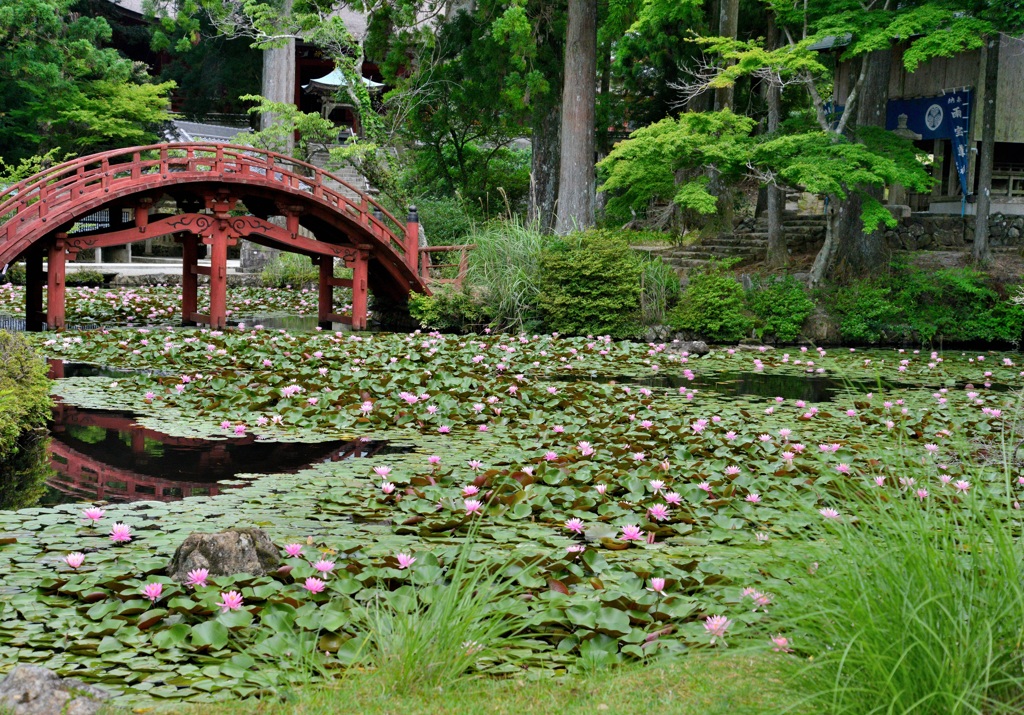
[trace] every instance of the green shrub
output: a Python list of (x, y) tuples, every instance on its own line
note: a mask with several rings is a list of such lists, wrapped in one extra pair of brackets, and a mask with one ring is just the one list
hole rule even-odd
[(319, 278), (318, 267), (313, 265), (308, 257), (299, 254), (287, 252), (280, 252), (277, 256), (267, 263), (261, 273), (261, 281), (265, 287), (273, 287), (282, 288), (288, 286), (297, 287), (318, 282)]
[(708, 340), (718, 342), (731, 342), (741, 339), (749, 333), (753, 322), (746, 312), (743, 287), (726, 270), (729, 264), (712, 262), (705, 268), (691, 272), (688, 285), (675, 309), (670, 312), (667, 322), (675, 329), (689, 332)]
[(26, 279), (26, 272), (24, 263), (18, 263), (9, 265), (6, 273), (4, 276), (0, 276), (0, 282), (5, 283), (9, 282), (15, 285), (25, 285)]
[[(82, 270), (80, 271), (67, 271), (64, 283), (68, 286), (102, 286), (105, 282), (104, 275), (94, 270)], [(6, 274), (0, 277), (0, 284), (9, 282), (15, 285), (25, 285), (26, 279), (25, 265), (19, 262), (9, 266)]]
[(69, 286), (102, 286), (105, 282), (104, 276), (96, 270), (83, 270), (79, 271), (66, 272), (65, 284)]
[(473, 232), (476, 224), (480, 218), (479, 212), (457, 198), (421, 198), (416, 203), (420, 219), (430, 245), (454, 245), (464, 243), (467, 236)]
[(748, 309), (754, 314), (754, 326), (757, 336), (761, 339), (772, 337), (781, 342), (792, 342), (800, 335), (805, 322), (814, 309), (814, 304), (807, 294), (802, 284), (790, 275), (779, 279), (757, 279), (746, 297)]
[(555, 242), (542, 252), (540, 267), (540, 291), (537, 301), (539, 312), (547, 329), (569, 335), (606, 334), (619, 338), (634, 337), (640, 333), (641, 307), (641, 276), (644, 270), (642, 260), (615, 231), (591, 231), (573, 235)]
[(1024, 307), (1002, 297), (985, 274), (970, 268), (953, 268), (927, 271), (896, 261), (886, 275), (875, 276), (844, 286), (830, 286), (822, 294), (830, 313), (837, 319), (843, 339), (850, 342), (875, 343), (881, 340), (967, 342), (989, 342), (1016, 343), (1024, 333)]
[(51, 473), (46, 435), (44, 429), (51, 413), (51, 402), (45, 363), (20, 335), (0, 331), (0, 509), (16, 509), (34, 505), (43, 492), (46, 477)]
[(458, 290), (445, 283), (436, 288), (430, 296), (412, 292), (409, 299), (409, 314), (420, 323), (421, 327), (428, 329), (446, 331), (465, 332), (488, 322), (485, 308), (474, 300), (468, 292)]
[(842, 287), (831, 287), (823, 294), (830, 314), (836, 319), (844, 341), (859, 343), (877, 343), (888, 332), (899, 326), (901, 334), (906, 332), (906, 326), (902, 324), (902, 309), (892, 301), (892, 288), (876, 280), (864, 280)]

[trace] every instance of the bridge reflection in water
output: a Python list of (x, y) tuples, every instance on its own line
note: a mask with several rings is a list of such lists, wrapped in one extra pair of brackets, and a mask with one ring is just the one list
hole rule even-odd
[(238, 485), (217, 484), (241, 474), (269, 474), (294, 472), (317, 463), (406, 451), (406, 448), (388, 446), (386, 442), (360, 439), (314, 443), (286, 443), (257, 440), (253, 435), (222, 440), (176, 437), (137, 425), (131, 413), (85, 409), (58, 402), (53, 409), (51, 460), (56, 473), (46, 484), (62, 494), (56, 501), (101, 500), (122, 502), (143, 500), (174, 501), (190, 496), (212, 496)]

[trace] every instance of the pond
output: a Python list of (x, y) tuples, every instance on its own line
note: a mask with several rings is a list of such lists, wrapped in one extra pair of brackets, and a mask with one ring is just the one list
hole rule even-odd
[[(249, 327), (242, 329), (124, 329), (33, 337), (53, 360), (57, 403), (51, 449), (63, 472), (50, 478), (73, 495), (49, 500), (102, 499), (98, 521), (82, 518), (83, 504), (59, 503), (0, 513), (0, 662), (35, 662), (115, 689), (124, 704), (237, 698), (302, 683), (359, 663), (368, 634), (357, 618), (360, 603), (406, 604), (444, 581), (471, 538), (473, 565), (498, 577), (497, 608), (524, 617), (528, 635), (512, 662), (501, 647), (486, 651), (473, 667), (483, 673), (540, 677), (708, 647), (707, 617), (727, 616), (729, 640), (769, 649), (778, 625), (769, 604), (829, 557), (817, 535), (824, 519), (856, 520), (856, 507), (843, 498), (845, 485), (890, 499), (919, 499), (912, 490), (928, 487), (927, 508), (955, 508), (962, 498), (1024, 499), (1024, 475), (1002, 447), (1015, 444), (1020, 380), (1019, 354), (878, 350), (809, 350), (799, 365), (781, 350), (717, 350), (703, 357), (672, 355), (665, 346), (586, 338), (308, 332)], [(222, 576), (194, 589), (171, 581), (164, 571), (177, 545), (192, 531), (211, 532), (234, 526), (256, 526), (298, 555), (281, 557), (286, 569), (264, 576)], [(230, 589), (242, 595), (244, 609), (222, 613), (217, 601)], [(114, 541), (114, 522), (128, 526), (131, 541)], [(84, 563), (74, 569), (63, 560), (70, 551), (84, 553)], [(157, 599), (142, 594), (151, 583), (162, 584)], [(314, 576), (324, 582), (323, 592), (304, 586)]]

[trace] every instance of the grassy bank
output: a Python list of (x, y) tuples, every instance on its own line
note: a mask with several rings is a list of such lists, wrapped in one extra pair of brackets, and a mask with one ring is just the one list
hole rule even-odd
[(467, 715), (505, 713), (527, 715), (546, 713), (574, 714), (663, 712), (678, 715), (732, 715), (781, 712), (796, 700), (784, 685), (788, 659), (732, 653), (685, 656), (671, 663), (598, 670), (588, 675), (536, 681), (520, 678), (503, 680), (475, 679), (460, 681), (449, 688), (400, 696), (392, 694), (392, 686), (371, 672), (351, 672), (332, 687), (311, 687), (293, 692), (276, 701), (250, 702), (198, 706), (184, 712), (190, 715), (330, 715), (358, 710), (363, 715), (439, 715), (446, 712)]

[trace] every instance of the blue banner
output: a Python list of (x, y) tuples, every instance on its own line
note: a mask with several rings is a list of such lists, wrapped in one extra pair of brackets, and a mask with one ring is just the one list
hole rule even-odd
[(900, 115), (906, 115), (906, 129), (921, 135), (922, 139), (948, 139), (952, 141), (954, 158), (963, 196), (968, 196), (967, 177), (969, 151), (968, 140), (970, 115), (973, 97), (972, 89), (945, 92), (941, 96), (913, 99), (895, 99), (888, 102), (887, 109), (886, 128), (890, 130), (901, 128)]

